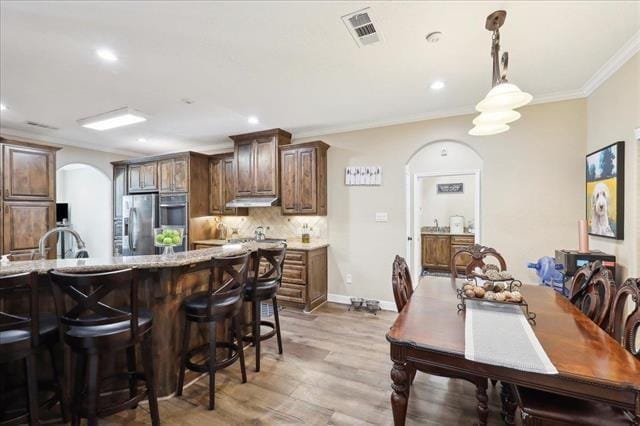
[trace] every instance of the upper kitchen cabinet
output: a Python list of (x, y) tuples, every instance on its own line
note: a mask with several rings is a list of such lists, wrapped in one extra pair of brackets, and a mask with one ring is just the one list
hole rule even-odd
[(188, 157), (183, 156), (179, 157), (162, 160), (158, 162), (159, 188), (159, 192), (163, 193), (168, 192), (188, 192)]
[(327, 215), (327, 152), (329, 145), (320, 141), (299, 144), (280, 146), (281, 180), (281, 198), (282, 214), (287, 215)]
[(3, 164), (3, 196), (4, 200), (42, 201), (55, 201), (55, 152), (57, 148), (34, 145), (5, 140), (0, 140), (3, 144), (2, 148), (3, 154), (2, 158)]
[(233, 215), (244, 216), (248, 215), (248, 208), (234, 208), (226, 207), (226, 203), (234, 199), (236, 192), (236, 184), (234, 172), (234, 157), (233, 153), (215, 155), (211, 156), (209, 162), (210, 188), (209, 199), (210, 203), (209, 208), (210, 214), (217, 215)]
[(235, 196), (239, 198), (254, 197), (278, 197), (280, 192), (280, 175), (278, 147), (282, 145), (288, 145), (291, 141), (291, 134), (281, 129), (274, 129), (265, 131), (233, 136), (230, 137), (235, 143), (234, 157), (235, 183)]
[(158, 165), (157, 161), (149, 161), (149, 162), (130, 164), (128, 167), (128, 193), (147, 192), (153, 192), (158, 191)]
[[(51, 202), (17, 201), (4, 202), (3, 211), (2, 254), (11, 254), (14, 260), (31, 260), (34, 251), (38, 251), (39, 238), (55, 226), (55, 203)], [(46, 257), (55, 258), (56, 237), (52, 236), (46, 241)]]

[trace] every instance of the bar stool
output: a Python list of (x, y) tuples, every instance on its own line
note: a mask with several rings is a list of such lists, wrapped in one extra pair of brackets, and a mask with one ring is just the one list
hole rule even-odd
[[(13, 314), (0, 311), (0, 425), (25, 423), (28, 419), (30, 424), (37, 424), (39, 419), (39, 409), (44, 408), (49, 408), (59, 402), (63, 421), (67, 419), (61, 378), (57, 368), (54, 353), (54, 347), (58, 341), (58, 333), (57, 320), (53, 314), (41, 314), (39, 310), (38, 289), (38, 277), (36, 272), (31, 272), (0, 277), (0, 297), (7, 306), (12, 304), (11, 299), (20, 298), (20, 305), (21, 309), (26, 297), (28, 314)], [(5, 398), (8, 392), (6, 388), (7, 374), (9, 362), (23, 360), (25, 366), (27, 394), (27, 410), (23, 413), (19, 413), (9, 419), (5, 415), (10, 413), (6, 408)], [(42, 403), (38, 402), (38, 387), (35, 357), (42, 348), (47, 348), (50, 356), (53, 369), (53, 396)]]
[[(159, 425), (159, 416), (155, 386), (152, 356), (152, 313), (138, 307), (138, 286), (137, 271), (130, 269), (110, 272), (86, 274), (70, 274), (57, 271), (50, 271), (49, 276), (53, 285), (55, 302), (60, 322), (64, 328), (63, 335), (64, 342), (69, 346), (75, 358), (75, 367), (72, 409), (72, 425), (79, 425), (82, 417), (88, 418), (88, 425), (96, 425), (98, 417), (108, 416), (128, 408), (133, 408), (147, 396), (153, 425)], [(116, 351), (127, 350), (127, 376), (129, 387), (129, 399), (109, 406), (100, 403), (100, 361), (114, 356)], [(126, 290), (129, 295), (129, 306), (115, 308), (104, 302), (105, 297), (115, 290)], [(138, 343), (141, 347), (144, 374), (136, 371), (135, 347)], [(144, 381), (146, 385), (146, 392), (138, 393), (137, 381)], [(72, 300), (71, 308), (67, 309), (67, 298)]]
[[(181, 353), (181, 364), (178, 381), (176, 395), (181, 396), (183, 391), (185, 368), (202, 373), (209, 373), (209, 409), (213, 410), (215, 406), (215, 374), (218, 369), (225, 368), (239, 359), (242, 378), (242, 383), (246, 383), (246, 376), (241, 325), (244, 286), (247, 279), (248, 266), (250, 253), (246, 253), (238, 256), (219, 258), (215, 258), (210, 261), (210, 277), (207, 291), (194, 293), (185, 299), (183, 303), (185, 311), (185, 325), (183, 333), (183, 341)], [(194, 323), (208, 324), (209, 332), (209, 342), (189, 350), (190, 326)], [(217, 322), (231, 320), (231, 336), (228, 342), (218, 341), (216, 336)], [(217, 346), (228, 348), (228, 357), (220, 361), (216, 361), (216, 350)], [(191, 361), (192, 357), (199, 354), (206, 355), (206, 361), (200, 364)], [(234, 338), (237, 343), (233, 343)]]
[[(247, 283), (244, 294), (244, 300), (252, 302), (252, 335), (244, 337), (246, 341), (251, 341), (255, 348), (256, 354), (256, 372), (260, 372), (260, 342), (277, 335), (278, 353), (282, 355), (283, 349), (280, 328), (279, 315), (276, 295), (282, 281), (282, 268), (286, 252), (286, 243), (283, 247), (269, 248), (259, 248), (254, 261), (254, 271)], [(275, 323), (261, 319), (261, 302), (269, 299), (272, 301)], [(261, 325), (272, 329), (268, 332), (261, 335)]]

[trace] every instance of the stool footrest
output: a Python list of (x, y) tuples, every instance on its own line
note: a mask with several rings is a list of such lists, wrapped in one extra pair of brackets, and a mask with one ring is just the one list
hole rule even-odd
[[(271, 328), (271, 330), (265, 333), (260, 335), (260, 341), (263, 341), (271, 338), (275, 336), (276, 334), (276, 328), (274, 323), (270, 321), (265, 320), (261, 320), (260, 323), (261, 326), (265, 326)], [(249, 342), (253, 342), (253, 333), (246, 335), (243, 337), (243, 341)]]
[[(189, 370), (204, 373), (209, 373), (209, 361), (208, 357), (209, 345), (210, 344), (206, 343), (192, 349), (187, 352), (187, 359), (185, 365)], [(237, 344), (221, 341), (216, 341), (216, 348), (227, 349), (232, 349), (232, 355), (221, 360), (215, 362), (215, 369), (217, 370), (225, 368), (233, 364), (239, 357), (239, 349)], [(192, 357), (199, 354), (203, 354), (208, 358), (201, 363), (191, 361)]]

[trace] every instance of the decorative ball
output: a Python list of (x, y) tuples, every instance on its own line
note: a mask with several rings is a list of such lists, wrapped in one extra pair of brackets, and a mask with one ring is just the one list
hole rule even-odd
[(495, 296), (495, 300), (498, 301), (505, 301), (506, 299), (504, 293), (496, 293)]
[(517, 291), (515, 291), (511, 293), (511, 297), (512, 301), (519, 303), (521, 303), (523, 299), (523, 297), (521, 293)]
[(480, 298), (484, 297), (485, 293), (485, 290), (481, 287), (475, 287), (473, 290), (475, 294), (476, 297)]
[(495, 283), (494, 285), (494, 289), (493, 291), (497, 293), (502, 292), (506, 289), (506, 285), (503, 283)]
[(492, 291), (487, 291), (486, 293), (485, 291), (484, 299), (491, 300), (496, 300), (496, 293), (495, 293)]
[(501, 279), (509, 279), (513, 278), (512, 274), (506, 270), (504, 271), (499, 272)]
[(475, 293), (473, 289), (466, 289), (464, 293), (466, 297), (473, 298), (475, 297)]
[(463, 287), (463, 289), (464, 291), (469, 290), (473, 290), (474, 286), (471, 284), (465, 284)]
[(505, 298), (505, 300), (509, 301), (512, 297), (512, 293), (510, 291), (506, 291), (506, 290), (501, 294), (504, 294)]
[(484, 286), (482, 287), (486, 290), (484, 291), (493, 291), (494, 287), (494, 283), (492, 282), (485, 282)]

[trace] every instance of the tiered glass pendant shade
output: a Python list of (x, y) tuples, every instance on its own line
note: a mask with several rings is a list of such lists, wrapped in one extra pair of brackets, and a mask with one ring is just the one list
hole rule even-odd
[(481, 112), (492, 112), (510, 110), (521, 107), (529, 103), (532, 99), (532, 95), (521, 91), (516, 85), (504, 82), (506, 83), (501, 83), (492, 88), (483, 100), (477, 104), (476, 109)]
[(496, 123), (498, 124), (493, 124), (477, 125), (468, 132), (470, 135), (477, 136), (482, 136), (493, 135), (505, 132), (509, 130), (510, 126), (506, 124), (502, 123)]
[(473, 120), (473, 124), (476, 126), (490, 125), (495, 124), (506, 124), (517, 120), (522, 116), (519, 112), (511, 110), (506, 111), (488, 112), (482, 113)]

